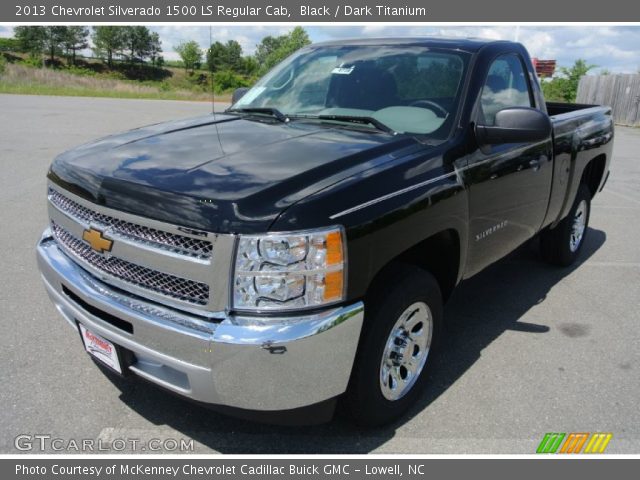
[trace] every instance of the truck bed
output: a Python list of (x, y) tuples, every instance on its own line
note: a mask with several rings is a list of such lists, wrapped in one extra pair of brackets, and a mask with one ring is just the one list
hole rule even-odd
[(580, 141), (588, 141), (589, 146), (592, 147), (601, 140), (607, 142), (612, 133), (611, 108), (606, 106), (585, 104), (546, 102), (546, 107), (553, 126), (554, 144), (562, 140), (562, 138), (568, 135), (572, 137), (579, 133)]
[[(554, 166), (554, 173), (548, 211), (547, 221), (554, 219), (554, 223), (565, 217), (569, 211), (587, 165), (591, 163), (591, 168), (596, 170), (585, 174), (603, 180), (592, 186), (594, 195), (602, 186), (610, 161), (610, 141), (613, 136), (613, 123), (611, 117), (611, 108), (596, 105), (546, 102), (546, 106), (553, 126)], [(599, 159), (595, 162), (590, 162), (595, 158)]]
[(546, 106), (547, 110), (549, 116), (555, 116), (567, 113), (574, 112), (578, 110), (582, 110), (595, 107), (598, 107), (598, 105), (584, 104), (571, 103), (551, 102), (546, 102)]

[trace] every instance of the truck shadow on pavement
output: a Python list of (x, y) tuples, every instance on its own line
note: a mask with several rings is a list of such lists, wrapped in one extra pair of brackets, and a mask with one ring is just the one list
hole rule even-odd
[(539, 324), (519, 321), (521, 317), (534, 306), (544, 302), (549, 291), (594, 254), (606, 242), (606, 233), (590, 228), (579, 260), (574, 266), (564, 269), (547, 265), (540, 259), (537, 240), (532, 240), (505, 258), (458, 286), (445, 309), (446, 332), (437, 364), (433, 366), (429, 384), (421, 400), (396, 423), (380, 428), (368, 429), (357, 427), (340, 411), (331, 423), (318, 426), (289, 427), (260, 424), (223, 415), (173, 396), (137, 379), (130, 381), (111, 375), (107, 376), (121, 392), (120, 399), (136, 412), (159, 428), (157, 434), (166, 432), (174, 438), (179, 434), (195, 440), (195, 453), (206, 453), (210, 449), (223, 453), (248, 454), (291, 453), (366, 453), (380, 447), (395, 436), (396, 430), (419, 415), (462, 376), (480, 357), (483, 350), (507, 330), (540, 335), (550, 331), (547, 319)]

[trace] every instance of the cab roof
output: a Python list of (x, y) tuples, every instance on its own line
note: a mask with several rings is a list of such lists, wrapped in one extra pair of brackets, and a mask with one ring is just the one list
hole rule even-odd
[(318, 46), (379, 45), (419, 45), (432, 48), (453, 49), (469, 52), (475, 52), (486, 45), (498, 43), (516, 43), (503, 40), (495, 40), (475, 38), (469, 38), (461, 37), (457, 38), (437, 37), (381, 37), (377, 38), (341, 39), (315, 43), (311, 46)]

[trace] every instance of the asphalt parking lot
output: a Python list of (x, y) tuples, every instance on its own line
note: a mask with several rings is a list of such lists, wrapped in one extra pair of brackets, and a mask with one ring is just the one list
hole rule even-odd
[(542, 264), (533, 241), (460, 286), (446, 308), (447, 335), (443, 353), (423, 399), (402, 420), (386, 428), (371, 430), (357, 428), (340, 415), (331, 423), (316, 427), (273, 427), (230, 418), (180, 400), (145, 383), (122, 381), (104, 376), (83, 351), (79, 339), (56, 312), (42, 287), (34, 256), (34, 246), (47, 221), (45, 199), (45, 174), (52, 157), (68, 148), (103, 135), (159, 121), (208, 113), (212, 105), (203, 103), (0, 95), (0, 177), (2, 266), (0, 296), (0, 453), (18, 453), (13, 442), (19, 434), (41, 434), (66, 440), (99, 439), (107, 444), (114, 439), (194, 439), (195, 453), (533, 453), (546, 432), (613, 432), (607, 453), (640, 453), (640, 194), (640, 129), (617, 127), (612, 172), (605, 190), (594, 201), (589, 231), (580, 264), (564, 271)]

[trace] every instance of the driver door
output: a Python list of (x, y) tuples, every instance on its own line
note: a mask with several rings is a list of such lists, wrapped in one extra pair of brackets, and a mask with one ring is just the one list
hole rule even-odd
[[(464, 177), (469, 190), (469, 241), (467, 274), (472, 275), (510, 252), (535, 235), (542, 224), (547, 209), (552, 179), (552, 141), (551, 137), (541, 142), (481, 146), (470, 156)], [(491, 64), (483, 86), (476, 121), (479, 125), (493, 125), (497, 111), (510, 107), (536, 107), (523, 59), (518, 54), (505, 54), (497, 57)]]

